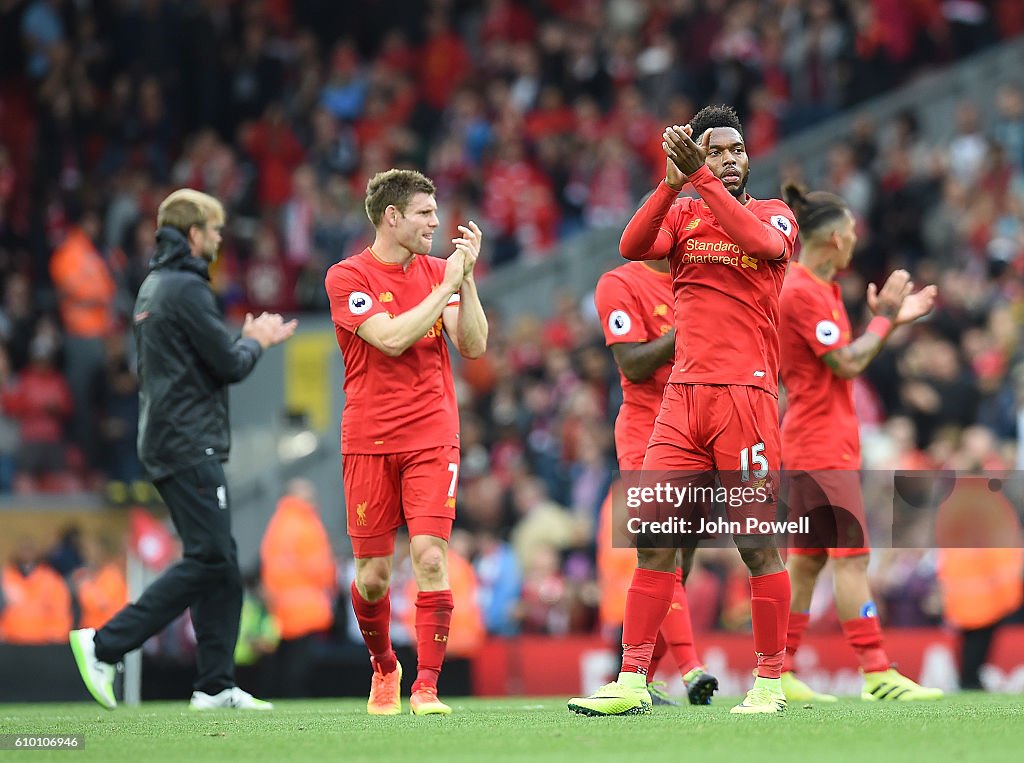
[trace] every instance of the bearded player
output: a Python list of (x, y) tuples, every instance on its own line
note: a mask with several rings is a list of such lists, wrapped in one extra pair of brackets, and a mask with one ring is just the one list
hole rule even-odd
[(873, 283), (868, 287), (867, 302), (874, 315), (864, 334), (852, 340), (849, 319), (834, 275), (849, 265), (857, 240), (854, 217), (841, 197), (825, 192), (806, 192), (796, 184), (787, 184), (782, 191), (800, 226), (801, 256), (789, 270), (781, 296), (781, 371), (789, 402), (782, 424), (783, 459), (789, 479), (788, 507), (798, 515), (828, 506), (840, 531), (831, 548), (790, 547), (787, 565), (792, 583), (792, 600), (782, 684), (787, 698), (794, 701), (835, 701), (836, 697), (815, 692), (794, 674), (794, 658), (806, 628), (814, 586), (825, 563), (832, 559), (835, 601), (843, 632), (858, 659), (863, 677), (862, 699), (870, 701), (932, 700), (942, 697), (942, 690), (923, 687), (895, 670), (883, 646), (882, 632), (866, 575), (869, 557), (859, 476), (861, 461), (858, 422), (852, 398), (852, 379), (864, 372), (894, 328), (927, 315), (933, 307), (937, 289), (930, 285), (915, 293), (907, 271), (896, 270), (878, 291)]
[(444, 658), (453, 606), (447, 571), (447, 546), (454, 517), (459, 464), (459, 420), (449, 355), (443, 333), (447, 333), (463, 356), (475, 359), (485, 352), (488, 329), (472, 275), (483, 237), (474, 222), (458, 227), (463, 236), (452, 240), (456, 251), (445, 260), (429, 257), (438, 221), (434, 183), (416, 171), (394, 169), (375, 175), (368, 183), (364, 209), (377, 232), (372, 247), (329, 268), (325, 283), (338, 343), (345, 361), (345, 404), (342, 417), (343, 476), (348, 529), (357, 568), (351, 590), (353, 609), (371, 657), (373, 671), (367, 713), (390, 716), (401, 712), (401, 669), (390, 642), (390, 583), (396, 530), (404, 524), (408, 528), (412, 566), (419, 592), (415, 603), (418, 670), (409, 701), (415, 715), (450, 714), (450, 707), (438, 699), (437, 682)]
[[(675, 339), (671, 309), (672, 293), (668, 262), (664, 259), (647, 262), (629, 262), (601, 276), (595, 292), (595, 304), (603, 327), (606, 344), (611, 350), (619, 370), (623, 399), (615, 424), (615, 441), (620, 473), (642, 470), (644, 455), (671, 371)], [(670, 651), (686, 687), (689, 703), (697, 705), (707, 705), (718, 686), (717, 679), (705, 671), (695, 647), (688, 603), (683, 584), (692, 562), (693, 548), (681, 550), (681, 565), (677, 570), (671, 605), (661, 626), (648, 675), (654, 676), (659, 660)], [(675, 704), (659, 686), (649, 681), (647, 688), (656, 703)], [(601, 553), (633, 553), (625, 548), (611, 549), (611, 539), (603, 537)], [(612, 490), (601, 513), (611, 512)]]
[[(731, 107), (703, 108), (687, 126), (666, 128), (662, 144), (667, 156), (666, 178), (626, 225), (619, 251), (630, 261), (668, 258), (673, 287), (676, 336), (673, 368), (643, 463), (644, 473), (697, 474), (702, 481), (715, 474), (727, 490), (758, 487), (768, 499), (730, 508), (729, 521), (761, 521), (775, 517), (774, 493), (781, 459), (777, 404), (779, 295), (798, 232), (793, 212), (780, 200), (756, 201), (746, 193), (749, 166), (740, 121)], [(627, 595), (623, 632), (623, 660), (619, 677), (590, 696), (569, 700), (570, 710), (591, 716), (649, 713), (652, 701), (645, 682), (659, 629), (672, 600), (676, 548), (651, 548), (638, 542), (638, 565)], [(757, 661), (756, 683), (733, 713), (780, 713), (787, 707), (780, 680), (790, 604), (789, 578), (773, 536), (756, 531), (733, 536), (750, 573), (753, 637)], [(686, 182), (691, 183), (700, 198), (676, 198)]]

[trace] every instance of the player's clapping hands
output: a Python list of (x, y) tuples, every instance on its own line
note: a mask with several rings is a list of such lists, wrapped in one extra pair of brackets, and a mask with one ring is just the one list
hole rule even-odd
[(874, 283), (868, 284), (867, 297), (868, 306), (873, 313), (893, 321), (896, 320), (906, 297), (912, 292), (913, 286), (909, 273), (905, 270), (900, 269), (893, 272), (887, 279), (879, 291)]
[(457, 227), (463, 236), (451, 240), (457, 251), (461, 251), (464, 256), (464, 278), (472, 278), (472, 273), (479, 256), (482, 240), (482, 232), (475, 222), (470, 220), (466, 226), (461, 225)]
[(465, 251), (457, 247), (455, 251), (446, 260), (446, 264), (443, 283), (446, 288), (454, 292), (459, 290), (465, 277), (466, 264), (465, 263)]
[(912, 322), (929, 314), (934, 306), (937, 295), (937, 288), (934, 284), (927, 286), (916, 292), (912, 292), (913, 286), (906, 271), (895, 271), (890, 277), (883, 288), (883, 294), (889, 283), (899, 273), (905, 274), (899, 280), (906, 280), (906, 293), (896, 311), (891, 315), (881, 312), (880, 301), (882, 294), (878, 293), (875, 284), (869, 284), (867, 294), (867, 302), (870, 310), (876, 314), (882, 314), (891, 319), (895, 325), (904, 325)]
[[(681, 126), (675, 125), (665, 129), (663, 136), (663, 149), (668, 157), (683, 175), (688, 176), (698, 171), (705, 163), (711, 130), (707, 130), (700, 139), (702, 143), (698, 144), (692, 139), (692, 129), (689, 125)], [(670, 180), (668, 184), (675, 188), (675, 183)]]

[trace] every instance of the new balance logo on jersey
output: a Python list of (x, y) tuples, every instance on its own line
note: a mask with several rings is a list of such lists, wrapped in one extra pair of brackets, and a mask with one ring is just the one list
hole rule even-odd
[(384, 291), (379, 294), (379, 301), (383, 303), (393, 302), (394, 298), (392, 292), (388, 291)]
[(684, 229), (686, 231), (691, 231), (697, 228), (701, 221), (701, 218), (695, 218), (688, 222)]
[(445, 507), (454, 509), (455, 507), (455, 503), (456, 503), (454, 498), (448, 498), (445, 503)]
[(357, 517), (356, 522), (358, 526), (367, 526), (367, 519), (366, 515), (368, 502), (364, 501), (365, 502), (358, 503), (356, 507), (356, 513)]

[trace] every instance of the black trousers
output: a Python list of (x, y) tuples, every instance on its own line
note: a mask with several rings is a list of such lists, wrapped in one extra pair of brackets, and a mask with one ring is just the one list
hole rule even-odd
[(137, 602), (128, 605), (96, 633), (95, 642), (97, 659), (115, 664), (128, 652), (140, 647), (149, 637), (159, 632), (186, 608), (190, 608), (197, 639), (197, 677), (194, 688), (212, 694), (235, 685), (233, 654), (238, 637), (243, 587), (237, 559), (237, 548), (231, 533), (229, 498), (222, 463), (211, 459), (160, 480), (154, 484), (168, 508), (183, 545), (183, 559), (171, 567), (147, 588)]

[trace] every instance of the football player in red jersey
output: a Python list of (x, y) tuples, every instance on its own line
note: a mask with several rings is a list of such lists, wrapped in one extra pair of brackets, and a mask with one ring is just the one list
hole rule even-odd
[[(815, 582), (827, 561), (832, 559), (835, 600), (844, 635), (858, 657), (864, 678), (863, 700), (920, 700), (941, 698), (941, 690), (923, 687), (893, 669), (882, 643), (882, 633), (867, 577), (869, 553), (859, 475), (861, 464), (858, 420), (853, 405), (852, 379), (862, 373), (880, 350), (893, 328), (926, 316), (933, 307), (937, 289), (930, 285), (915, 293), (907, 271), (893, 271), (880, 290), (870, 284), (866, 299), (874, 316), (861, 336), (852, 338), (849, 319), (834, 275), (850, 263), (857, 238), (854, 218), (842, 198), (826, 192), (807, 192), (793, 183), (783, 188), (784, 197), (797, 216), (802, 244), (800, 259), (789, 270), (781, 295), (781, 371), (789, 402), (782, 424), (783, 461), (789, 478), (787, 501), (794, 515), (806, 514), (820, 506), (831, 506), (835, 515), (827, 524), (840, 530), (831, 548), (791, 547), (787, 564), (792, 582), (792, 600), (782, 681), (786, 697), (795, 701), (835, 701), (834, 696), (816, 693), (793, 674), (793, 659), (805, 631)], [(801, 538), (800, 546), (814, 546), (813, 538)]]
[[(697, 474), (700, 481), (716, 474), (730, 494), (750, 496), (757, 488), (759, 498), (729, 508), (729, 519), (740, 524), (735, 541), (750, 572), (754, 645), (757, 656), (757, 679), (742, 703), (731, 710), (737, 713), (778, 713), (787, 707), (780, 681), (790, 603), (789, 578), (773, 537), (762, 530), (760, 522), (774, 518), (780, 456), (777, 395), (779, 295), (798, 229), (794, 214), (781, 200), (756, 201), (745, 192), (749, 167), (740, 121), (730, 107), (706, 107), (686, 127), (672, 126), (663, 132), (663, 148), (667, 156), (665, 179), (628, 223), (619, 245), (622, 256), (633, 261), (668, 258), (674, 296), (676, 337), (673, 368), (642, 468), (646, 474)], [(623, 633), (623, 661), (618, 680), (598, 689), (591, 697), (570, 699), (569, 709), (589, 716), (647, 713), (652, 703), (645, 682), (659, 627), (672, 600), (676, 548), (646, 548), (638, 542), (638, 566), (627, 595)], [(691, 183), (700, 198), (677, 198), (686, 181)]]
[(429, 257), (438, 220), (434, 183), (417, 171), (393, 169), (376, 175), (368, 182), (365, 209), (377, 232), (372, 247), (329, 268), (325, 283), (345, 370), (341, 444), (347, 523), (357, 570), (351, 591), (353, 609), (371, 656), (373, 673), (367, 712), (387, 716), (401, 712), (400, 688), (401, 670), (391, 645), (389, 588), (396, 530), (404, 524), (408, 528), (413, 571), (420, 591), (415, 602), (418, 669), (409, 704), (414, 714), (448, 714), (452, 710), (437, 698), (437, 680), (444, 657), (453, 605), (447, 574), (447, 543), (454, 518), (459, 465), (459, 419), (445, 331), (464, 357), (477, 358), (485, 352), (488, 328), (472, 274), (483, 236), (474, 221), (459, 227), (462, 236), (453, 240), (455, 251), (445, 260)]
[[(615, 424), (615, 442), (620, 472), (641, 471), (645, 451), (659, 410), (664, 389), (671, 371), (675, 338), (671, 308), (672, 298), (671, 279), (667, 260), (626, 263), (602, 275), (595, 290), (595, 304), (603, 327), (606, 345), (610, 347), (620, 372), (623, 400)], [(690, 704), (709, 704), (718, 684), (717, 679), (705, 671), (695, 648), (688, 603), (683, 584), (693, 560), (693, 547), (682, 550), (670, 607), (661, 626), (648, 675), (652, 677), (662, 656), (670, 650), (687, 690)], [(675, 704), (658, 685), (649, 681), (648, 689), (655, 703)], [(627, 548), (611, 549), (612, 538), (602, 537), (599, 541), (601, 554), (624, 553), (636, 558)], [(602, 507), (602, 514), (612, 511), (613, 488)], [(602, 516), (601, 528), (611, 528), (611, 518)]]

